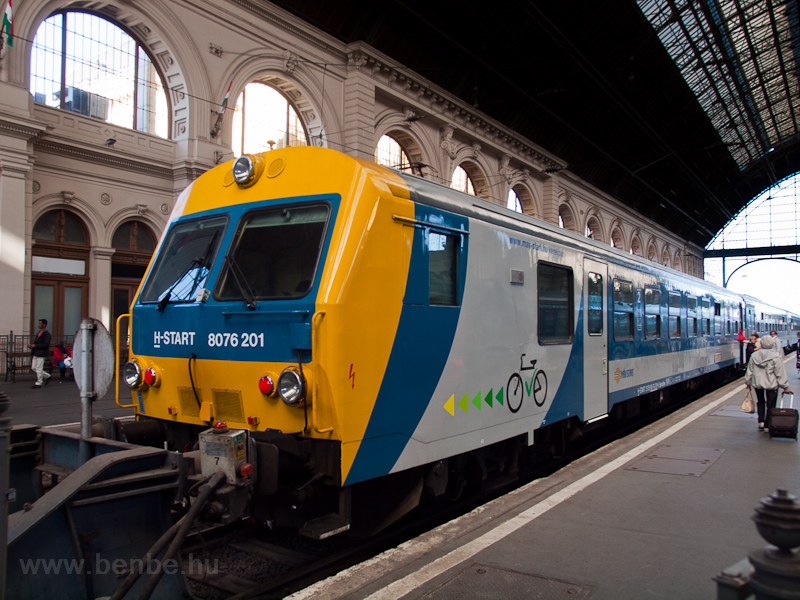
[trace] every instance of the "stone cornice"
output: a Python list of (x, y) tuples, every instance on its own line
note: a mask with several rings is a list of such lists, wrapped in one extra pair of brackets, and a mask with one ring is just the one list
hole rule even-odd
[(44, 152), (57, 154), (61, 156), (79, 160), (140, 173), (163, 178), (173, 179), (174, 170), (166, 167), (160, 167), (144, 158), (134, 157), (117, 152), (113, 154), (59, 141), (51, 138), (34, 141), (34, 148), (36, 152)]
[(17, 117), (7, 113), (0, 115), (0, 134), (6, 135), (20, 139), (30, 139), (41, 135), (47, 131), (47, 126), (33, 119)]
[(414, 108), (422, 114), (428, 114), (438, 117), (443, 123), (452, 125), (463, 131), (467, 131), (501, 150), (514, 153), (519, 160), (529, 161), (543, 170), (548, 167), (560, 169), (567, 167), (567, 163), (508, 128), (481, 113), (473, 107), (449, 94), (410, 70), (399, 65), (373, 48), (361, 42), (355, 42), (347, 46), (348, 69), (366, 73), (381, 86), (403, 95), (408, 102), (415, 104)]

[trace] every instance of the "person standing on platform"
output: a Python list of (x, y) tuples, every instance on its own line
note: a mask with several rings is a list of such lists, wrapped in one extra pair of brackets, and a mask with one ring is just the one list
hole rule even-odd
[(778, 388), (783, 389), (783, 394), (789, 394), (788, 379), (782, 358), (777, 355), (774, 350), (774, 341), (772, 337), (768, 336), (761, 339), (761, 349), (754, 352), (748, 364), (745, 374), (745, 385), (755, 390), (757, 401), (758, 427), (759, 431), (765, 431), (765, 424), (769, 414), (769, 410), (776, 406), (778, 393)]
[(747, 343), (746, 350), (746, 359), (745, 363), (748, 364), (750, 360), (751, 355), (760, 348), (760, 343), (758, 334), (754, 332), (750, 336), (749, 342)]
[(40, 388), (48, 383), (51, 375), (44, 371), (44, 366), (45, 360), (48, 356), (51, 339), (51, 335), (47, 330), (47, 319), (40, 319), (38, 322), (39, 330), (34, 337), (33, 343), (29, 344), (32, 353), (31, 368), (36, 374), (37, 378), (33, 388)]
[(773, 340), (775, 344), (774, 351), (778, 356), (783, 357), (784, 353), (781, 341), (776, 331), (771, 331), (770, 336)]

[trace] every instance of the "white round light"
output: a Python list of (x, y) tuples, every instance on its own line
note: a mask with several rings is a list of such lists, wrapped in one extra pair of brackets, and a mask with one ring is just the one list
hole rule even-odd
[(304, 398), (305, 392), (305, 386), (301, 376), (298, 372), (291, 369), (287, 369), (280, 375), (278, 383), (278, 391), (280, 398), (289, 406), (300, 404)]
[(124, 367), (123, 374), (124, 379), (127, 386), (132, 389), (140, 387), (142, 380), (142, 372), (137, 362), (133, 361), (129, 361)]
[(254, 174), (255, 166), (253, 160), (247, 155), (243, 155), (235, 161), (232, 170), (233, 177), (236, 183), (240, 185), (247, 185), (252, 179)]

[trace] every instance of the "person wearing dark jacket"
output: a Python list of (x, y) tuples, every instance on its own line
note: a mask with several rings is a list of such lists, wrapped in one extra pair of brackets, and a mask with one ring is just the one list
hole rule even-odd
[(760, 348), (759, 335), (755, 332), (751, 334), (749, 341), (746, 346), (746, 357), (745, 364), (749, 363), (751, 357), (754, 352)]
[(29, 344), (32, 356), (31, 365), (32, 370), (36, 373), (37, 379), (34, 388), (40, 388), (48, 383), (51, 375), (44, 371), (44, 363), (49, 353), (49, 349), (51, 340), (51, 335), (47, 330), (47, 319), (40, 319), (38, 323), (39, 329), (33, 340), (33, 343)]
[(783, 394), (789, 394), (788, 379), (782, 358), (777, 355), (774, 350), (774, 340), (770, 336), (761, 337), (761, 348), (753, 353), (747, 367), (745, 374), (745, 385), (749, 388), (754, 388), (757, 399), (758, 427), (760, 431), (764, 431), (768, 411), (776, 406), (779, 387), (783, 390)]

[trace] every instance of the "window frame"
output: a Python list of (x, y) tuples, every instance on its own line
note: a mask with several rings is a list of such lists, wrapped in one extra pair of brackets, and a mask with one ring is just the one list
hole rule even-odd
[[(630, 281), (615, 277), (612, 281), (612, 309), (613, 334), (615, 342), (633, 342), (635, 337), (634, 320), (635, 289), (632, 282)], [(618, 300), (618, 284), (623, 284), (630, 287), (630, 308), (627, 308), (627, 303)], [(628, 327), (628, 335), (620, 335), (621, 331), (618, 327), (618, 316), (627, 315)]]
[[(153, 135), (163, 139), (172, 139), (172, 103), (166, 76), (162, 71), (159, 63), (151, 53), (147, 45), (141, 41), (138, 35), (124, 24), (95, 11), (64, 8), (52, 12), (40, 23), (34, 35), (34, 41), (47, 20), (57, 16), (61, 17), (61, 35), (57, 47), (43, 47), (43, 52), (52, 51), (58, 59), (59, 67), (58, 81), (59, 105), (53, 106), (36, 100), (36, 90), (32, 87), (37, 79), (45, 79), (44, 75), (34, 75), (34, 55), (39, 49), (32, 43), (28, 90), (36, 103), (81, 116), (148, 135)], [(67, 84), (68, 73), (67, 62), (81, 60), (68, 50), (69, 27), (67, 22), (69, 14), (86, 15), (102, 20), (123, 33), (133, 41), (134, 47), (131, 57), (135, 72), (131, 80), (131, 101), (132, 123), (127, 125), (74, 110), (65, 107), (68, 102), (67, 91), (69, 87), (76, 88)], [(145, 80), (140, 73), (141, 53), (146, 56), (159, 80), (166, 108), (166, 131), (163, 137), (157, 130), (151, 131), (141, 128), (139, 121), (142, 110), (140, 106), (140, 88)], [(91, 41), (97, 41), (116, 49), (106, 41), (91, 37)], [(157, 101), (149, 112), (157, 115)]]
[[(574, 294), (575, 286), (574, 273), (573, 268), (558, 264), (544, 261), (539, 261), (537, 265), (537, 337), (539, 345), (561, 345), (572, 344), (574, 340)], [(543, 284), (542, 275), (542, 268), (557, 271), (562, 271), (567, 277), (566, 281), (568, 287), (566, 305), (567, 317), (566, 328), (568, 332), (568, 337), (543, 337), (542, 333), (543, 329), (543, 310), (547, 309), (543, 307), (542, 300), (542, 291), (546, 289)]]

